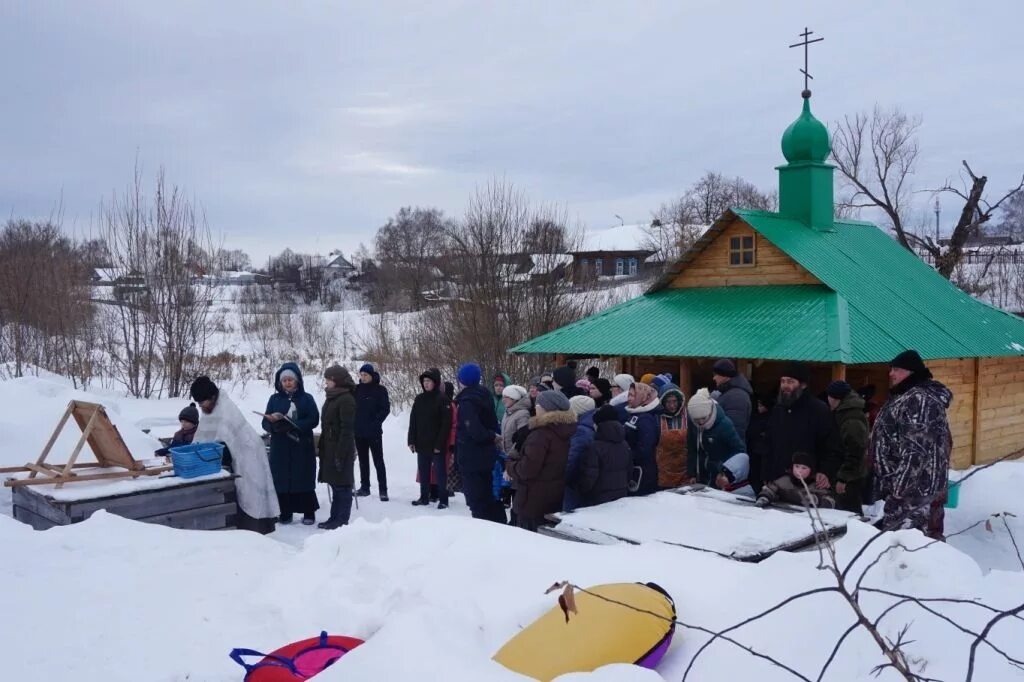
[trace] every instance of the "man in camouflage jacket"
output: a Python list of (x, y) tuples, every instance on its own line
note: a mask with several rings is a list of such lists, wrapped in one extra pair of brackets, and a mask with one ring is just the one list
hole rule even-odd
[(885, 529), (916, 528), (932, 538), (943, 539), (944, 505), (952, 441), (947, 412), (952, 399), (952, 391), (934, 379), (917, 352), (909, 349), (894, 359), (889, 373), (890, 395), (880, 411), (871, 435), (870, 447), (874, 466), (876, 499), (884, 500), (884, 517), (880, 526)]

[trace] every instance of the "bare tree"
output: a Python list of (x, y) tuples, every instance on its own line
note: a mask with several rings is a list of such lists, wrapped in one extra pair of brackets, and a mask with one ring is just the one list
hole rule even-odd
[(833, 159), (849, 185), (851, 194), (839, 204), (846, 209), (876, 208), (883, 212), (890, 228), (901, 245), (913, 252), (922, 251), (930, 256), (938, 272), (948, 279), (955, 271), (963, 256), (963, 248), (969, 239), (978, 235), (981, 227), (989, 222), (1000, 206), (1024, 187), (1024, 180), (993, 203), (983, 198), (988, 177), (976, 175), (965, 160), (963, 165), (967, 175), (961, 189), (949, 184), (931, 191), (954, 194), (965, 202), (946, 246), (929, 236), (917, 233), (908, 224), (912, 207), (912, 180), (919, 154), (917, 135), (921, 122), (920, 117), (910, 117), (898, 108), (888, 110), (876, 106), (871, 115), (860, 113), (847, 117), (832, 130)]
[(433, 271), (443, 250), (447, 227), (443, 213), (436, 208), (403, 207), (378, 230), (375, 240), (376, 254), (381, 266), (380, 273), (381, 281), (377, 284), (387, 289), (399, 289), (404, 295), (411, 310), (421, 310), (423, 291), (434, 278)]
[(232, 249), (218, 248), (215, 253), (214, 258), (214, 264), (217, 269), (221, 271), (249, 271), (252, 267), (251, 259), (247, 253), (240, 249)]
[(81, 255), (55, 222), (34, 222), (11, 219), (0, 231), (0, 359), (7, 359), (13, 363), (15, 376), (22, 376), (28, 365), (36, 365), (77, 380), (90, 373), (81, 363), (84, 346), (82, 336), (92, 329), (93, 309), (89, 302), (88, 270), (82, 261)]
[(150, 397), (164, 392), (173, 397), (181, 394), (189, 378), (202, 364), (211, 330), (210, 309), (213, 294), (212, 287), (197, 276), (211, 266), (212, 240), (201, 211), (175, 186), (168, 186), (162, 170), (158, 172), (152, 199), (145, 195), (141, 169), (136, 165), (133, 180), (122, 196), (114, 194), (108, 204), (101, 206), (102, 234), (116, 275), (125, 282), (108, 309), (108, 351), (116, 377), (134, 397)]
[(1002, 219), (999, 225), (989, 230), (994, 234), (999, 234), (1008, 236), (1019, 241), (1024, 241), (1024, 192), (1016, 192), (1012, 197), (1007, 200), (1002, 209)]

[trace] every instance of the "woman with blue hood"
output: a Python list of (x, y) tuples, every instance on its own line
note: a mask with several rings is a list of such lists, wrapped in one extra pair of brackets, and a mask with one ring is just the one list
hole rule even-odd
[(313, 429), (319, 424), (320, 416), (318, 408), (312, 396), (305, 392), (301, 371), (296, 363), (284, 363), (275, 376), (275, 394), (269, 399), (262, 424), (264, 430), (271, 434), (270, 465), (280, 508), (280, 523), (291, 523), (296, 512), (303, 514), (302, 524), (311, 525), (315, 522), (315, 513), (319, 506), (315, 492), (316, 478), (316, 454), (314, 446)]

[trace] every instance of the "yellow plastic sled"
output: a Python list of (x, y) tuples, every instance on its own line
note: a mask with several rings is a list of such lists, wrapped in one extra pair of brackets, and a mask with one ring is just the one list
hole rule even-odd
[(570, 616), (568, 623), (561, 608), (556, 606), (508, 641), (492, 659), (518, 673), (546, 682), (564, 674), (575, 672), (589, 672), (613, 663), (631, 663), (654, 669), (668, 650), (674, 631), (675, 608), (671, 597), (660, 587), (652, 583), (616, 583), (587, 588), (588, 592), (650, 612), (643, 613), (583, 592), (576, 592), (575, 600), (578, 613)]

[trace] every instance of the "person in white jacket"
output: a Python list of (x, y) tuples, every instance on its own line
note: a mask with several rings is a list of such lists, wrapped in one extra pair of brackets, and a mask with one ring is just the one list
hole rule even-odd
[(238, 477), (235, 482), (239, 509), (236, 528), (267, 534), (274, 531), (280, 510), (266, 451), (262, 438), (227, 395), (222, 395), (216, 385), (205, 375), (194, 380), (189, 392), (201, 411), (200, 423), (193, 439), (194, 443), (219, 442), (225, 444), (227, 451), (230, 455), (231, 469)]

